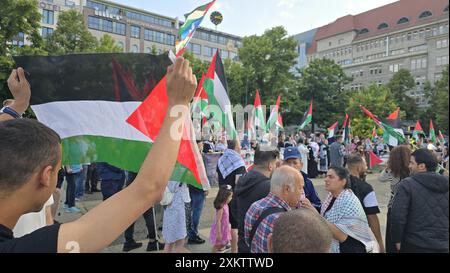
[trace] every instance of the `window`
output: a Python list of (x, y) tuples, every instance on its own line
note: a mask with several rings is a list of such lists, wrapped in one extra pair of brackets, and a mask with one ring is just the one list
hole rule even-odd
[(407, 17), (404, 17), (400, 18), (397, 22), (397, 24), (401, 24), (409, 22), (409, 19)]
[(195, 54), (197, 55), (201, 55), (201, 45), (193, 43), (190, 43), (188, 46), (189, 51), (190, 51)]
[(114, 22), (113, 25), (113, 32), (117, 34), (124, 35), (126, 34), (126, 25), (123, 23)]
[(402, 64), (391, 64), (389, 67), (389, 71), (395, 73), (399, 71), (400, 68), (401, 70)]
[(150, 41), (156, 42), (169, 45), (175, 45), (175, 36), (170, 34), (165, 33), (149, 29), (144, 29), (144, 39)]
[(359, 34), (364, 34), (369, 32), (370, 31), (366, 28), (365, 28), (361, 30), (360, 29)]
[(212, 57), (213, 55), (213, 49), (211, 47), (205, 46), (204, 45), (203, 55), (208, 57)]
[(384, 29), (389, 27), (387, 23), (382, 23), (378, 26), (378, 30)]
[(430, 11), (425, 11), (421, 13), (419, 17), (420, 18), (425, 18), (433, 15), (432, 14)]
[(132, 53), (138, 53), (139, 51), (138, 46), (136, 45), (132, 45), (131, 50)]
[(74, 1), (66, 0), (65, 1), (65, 6), (72, 7), (76, 6), (75, 5), (75, 2)]
[(438, 49), (443, 48), (447, 48), (448, 46), (448, 39), (442, 39), (444, 40), (440, 40), (436, 41), (436, 48)]
[(123, 50), (124, 48), (124, 43), (120, 41), (117, 43), (117, 46)]
[(131, 26), (131, 37), (134, 38), (140, 38), (140, 27), (138, 26)]
[(152, 49), (150, 47), (146, 47), (145, 52), (146, 53), (150, 54), (151, 52), (152, 54)]
[(409, 47), (408, 50), (410, 52), (422, 51), (427, 50), (427, 44), (423, 44), (421, 45), (416, 46), (412, 47)]
[(88, 18), (88, 28), (90, 28), (100, 30), (100, 19), (96, 17), (90, 16)]
[(406, 53), (406, 51), (403, 47), (403, 49), (392, 50), (391, 52), (391, 56), (400, 55)]
[(448, 56), (440, 56), (442, 57), (437, 57), (436, 60), (436, 66), (447, 65), (448, 63)]
[(222, 58), (224, 59), (229, 58), (229, 52), (226, 50), (222, 50), (221, 55)]
[(45, 38), (52, 34), (53, 32), (53, 28), (42, 27), (42, 37)]
[(221, 44), (226, 45), (226, 40), (228, 40), (224, 37), (220, 36), (218, 38), (218, 43)]
[(54, 23), (54, 12), (50, 10), (43, 9), (42, 19), (42, 23), (53, 25)]

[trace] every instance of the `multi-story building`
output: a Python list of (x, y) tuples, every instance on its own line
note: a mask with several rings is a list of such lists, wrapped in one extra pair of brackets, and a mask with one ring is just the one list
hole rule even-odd
[[(39, 0), (39, 7), (42, 15), (41, 26), (41, 32), (43, 37), (45, 37), (53, 32), (56, 27), (59, 12), (71, 9), (75, 9), (84, 15), (85, 24), (90, 32), (94, 36), (99, 39), (106, 34), (112, 36), (118, 46), (123, 48), (124, 52), (149, 53), (154, 50), (159, 53), (169, 50), (174, 50), (177, 37), (178, 29), (181, 24), (178, 19), (156, 14), (143, 10), (108, 1), (100, 0)], [(223, 59), (229, 58), (237, 61), (237, 56), (238, 48), (242, 45), (240, 37), (233, 35), (205, 28), (199, 28), (191, 41), (188, 50), (192, 52), (197, 58), (208, 61), (212, 59), (213, 55), (217, 49)], [(13, 42), (19, 45), (26, 43), (26, 39), (20, 34)]]
[[(388, 83), (395, 72), (402, 68), (409, 69), (416, 82), (417, 87), (408, 94), (414, 98), (419, 106), (426, 106), (428, 102), (424, 95), (423, 87), (426, 81), (435, 82), (440, 78), (444, 67), (449, 64), (449, 16), (448, 12), (449, 4), (447, 0), (402, 0), (356, 15), (349, 15), (339, 18), (334, 22), (316, 29), (296, 36), (301, 41), (300, 45), (307, 46), (306, 54), (300, 54), (298, 67), (305, 66), (314, 59), (321, 58), (334, 59), (353, 80), (346, 88), (352, 90), (358, 90), (363, 87), (374, 83), (379, 85)], [(314, 32), (314, 37), (310, 39), (310, 32)]]

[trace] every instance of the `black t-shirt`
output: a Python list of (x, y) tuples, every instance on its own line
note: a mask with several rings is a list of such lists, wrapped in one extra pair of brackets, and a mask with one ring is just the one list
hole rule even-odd
[(375, 194), (373, 188), (370, 184), (363, 180), (359, 178), (354, 176), (350, 176), (351, 191), (358, 197), (366, 215), (371, 215), (380, 213)]
[(340, 253), (365, 253), (367, 252), (364, 244), (361, 242), (357, 240), (352, 237), (348, 236), (346, 240), (343, 242), (339, 244)]
[(238, 168), (232, 172), (224, 179), (218, 167), (217, 170), (219, 181), (219, 186), (226, 185), (230, 185), (234, 191), (236, 179), (236, 175), (242, 175), (246, 173), (246, 168), (243, 166)]
[(14, 238), (13, 231), (6, 227), (0, 224), (0, 253), (57, 253), (58, 237), (59, 229), (61, 224), (55, 224), (50, 226), (46, 226), (35, 231), (29, 234), (23, 236), (19, 238)]

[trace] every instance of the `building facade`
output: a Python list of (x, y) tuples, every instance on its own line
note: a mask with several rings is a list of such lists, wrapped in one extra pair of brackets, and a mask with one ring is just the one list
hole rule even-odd
[[(151, 12), (108, 1), (100, 0), (38, 0), (40, 10), (42, 15), (41, 26), (41, 33), (44, 38), (55, 30), (57, 24), (59, 12), (71, 9), (74, 9), (83, 14), (85, 24), (91, 34), (98, 39), (107, 34), (111, 36), (118, 46), (122, 48), (124, 52), (145, 53), (155, 52), (160, 53), (170, 50), (175, 50), (175, 45), (177, 37), (178, 29), (181, 24), (178, 19), (156, 14)], [(198, 58), (205, 61), (210, 61), (217, 49), (223, 59), (229, 58), (233, 60), (238, 60), (237, 54), (238, 48), (242, 46), (241, 38), (237, 36), (205, 28), (199, 28), (192, 39), (188, 49)], [(18, 35), (13, 42), (19, 45), (26, 43), (26, 39), (22, 35)]]
[[(357, 90), (374, 83), (380, 85), (388, 83), (395, 72), (402, 68), (409, 70), (416, 82), (416, 88), (410, 91), (409, 95), (414, 98), (417, 104), (422, 107), (427, 106), (428, 102), (424, 93), (424, 85), (427, 80), (433, 83), (441, 77), (443, 68), (449, 63), (449, 17), (448, 13), (449, 5), (447, 0), (402, 0), (356, 15), (349, 15), (339, 18), (334, 22), (316, 29), (312, 40), (303, 43), (307, 48), (307, 53), (298, 57), (303, 60), (299, 63), (299, 67), (305, 66), (314, 59), (321, 58), (332, 59), (341, 66), (346, 74), (352, 77), (353, 81), (344, 88), (351, 90)], [(307, 32), (295, 36), (297, 37), (308, 37)]]

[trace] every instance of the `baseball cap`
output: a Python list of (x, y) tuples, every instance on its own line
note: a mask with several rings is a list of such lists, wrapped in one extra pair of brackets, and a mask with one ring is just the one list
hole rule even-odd
[(283, 158), (285, 160), (286, 160), (294, 158), (300, 158), (301, 156), (299, 151), (297, 147), (288, 147), (284, 149)]

